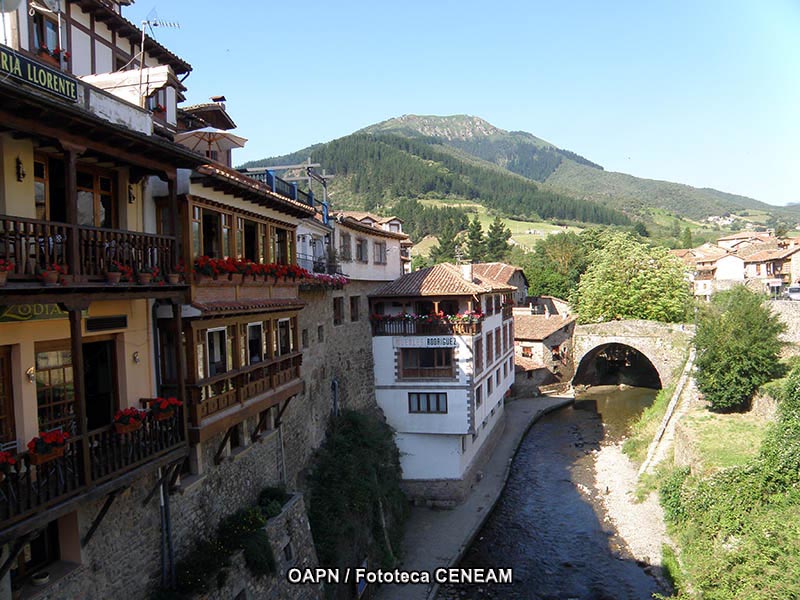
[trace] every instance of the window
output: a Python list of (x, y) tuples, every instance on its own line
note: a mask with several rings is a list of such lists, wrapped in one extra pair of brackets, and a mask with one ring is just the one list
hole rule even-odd
[(344, 261), (352, 261), (352, 247), (351, 238), (350, 234), (346, 233), (341, 233), (340, 238), (339, 251), (340, 259)]
[(48, 209), (48, 189), (47, 181), (48, 177), (47, 168), (47, 161), (43, 160), (34, 160), (34, 193), (36, 212), (36, 218), (40, 220), (49, 220)]
[(530, 358), (533, 356), (533, 348), (529, 346), (523, 346), (521, 349), (521, 353), (523, 357)]
[(81, 225), (111, 228), (115, 227), (115, 202), (114, 183), (112, 177), (108, 174), (94, 173), (82, 171), (77, 171), (77, 195), (78, 223)]
[(74, 434), (76, 414), (76, 408), (73, 383), (72, 355), (70, 350), (61, 348), (36, 352), (36, 388), (38, 408), (39, 431), (47, 431), (58, 428)]
[(30, 51), (35, 52), (40, 48), (45, 47), (51, 51), (59, 47), (58, 22), (42, 12), (36, 11), (33, 18), (33, 45)]
[(454, 370), (453, 349), (435, 348), (403, 348), (401, 354), (401, 377), (406, 378), (450, 378), (454, 376)]
[(495, 373), (496, 385), (499, 387), (501, 383), (501, 375), (500, 368), (498, 368)]
[(503, 363), (503, 378), (506, 378), (508, 375), (508, 365), (507, 363)]
[(494, 305), (493, 301), (492, 296), (488, 296), (486, 297), (485, 308), (485, 314), (490, 316), (494, 314), (493, 307)]
[(291, 253), (291, 240), (293, 239), (293, 235), (291, 231), (278, 227), (274, 227), (273, 246), (273, 262), (279, 264), (291, 264), (292, 260)]
[(373, 242), (373, 249), (374, 253), (373, 262), (376, 264), (387, 264), (387, 251), (385, 242)]
[(264, 345), (263, 324), (259, 322), (257, 323), (251, 323), (247, 325), (247, 348), (248, 364), (252, 364), (262, 362), (264, 358)]
[(494, 337), (495, 335), (495, 356), (499, 359), (502, 353), (501, 344), (502, 341), (501, 336), (501, 331), (499, 327), (495, 329)]
[(360, 262), (368, 262), (368, 241), (364, 239), (358, 239), (356, 243), (356, 260)]
[(493, 377), (489, 376), (486, 381), (486, 386), (487, 398), (491, 395), (493, 388), (492, 378)]
[(493, 340), (494, 334), (490, 331), (486, 336), (486, 363), (487, 367), (494, 361), (493, 355), (494, 342)]
[(482, 402), (482, 391), (483, 387), (484, 386), (480, 385), (476, 387), (475, 393), (476, 405), (477, 407), (481, 406)]
[(30, 578), (34, 572), (54, 563), (60, 560), (59, 525), (58, 520), (53, 520), (44, 527), (35, 532), (25, 545), (11, 567), (11, 579), (14, 584), (22, 583)]
[(324, 338), (324, 327), (323, 325), (319, 325), (317, 329), (318, 338), (318, 342), (323, 342)]
[(494, 312), (496, 313), (501, 313), (502, 296), (498, 295), (494, 295)]
[(236, 253), (237, 257), (248, 260), (252, 262), (259, 262), (258, 233), (258, 224), (253, 221), (239, 217), (237, 217), (236, 240)]
[(408, 393), (409, 405), (409, 413), (447, 413), (447, 393)]
[(479, 373), (483, 367), (483, 342), (482, 338), (475, 339), (474, 348), (474, 369), (475, 373)]
[(350, 311), (351, 321), (356, 323), (359, 319), (360, 296), (354, 296), (350, 298)]
[(301, 337), (302, 339), (302, 347), (305, 348), (309, 348), (309, 334), (308, 329), (304, 329), (303, 328)]
[[(160, 120), (166, 120), (167, 95), (166, 89), (164, 86), (146, 98), (146, 108), (152, 112), (154, 117)], [(213, 160), (217, 160), (216, 151), (206, 151), (205, 153), (207, 157)]]
[(295, 319), (282, 319), (277, 322), (277, 334), (278, 342), (277, 347), (278, 355), (281, 356), (291, 353), (294, 348), (293, 331), (292, 322)]
[(390, 223), (390, 231), (395, 232), (399, 232), (400, 230), (400, 225), (397, 223)]
[(230, 346), (231, 342), (228, 338), (227, 333), (227, 328), (221, 328), (209, 329), (207, 333), (208, 357), (208, 377), (212, 377), (226, 372), (232, 368), (232, 349)]
[(333, 321), (334, 325), (341, 325), (344, 319), (343, 297), (333, 298), (333, 314), (334, 312)]

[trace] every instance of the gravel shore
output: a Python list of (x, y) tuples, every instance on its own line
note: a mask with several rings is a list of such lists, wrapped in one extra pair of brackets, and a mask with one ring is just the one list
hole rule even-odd
[(644, 502), (636, 503), (634, 495), (637, 481), (637, 469), (627, 456), (622, 452), (621, 443), (610, 445), (603, 445), (595, 454), (595, 484), (598, 498), (601, 498), (605, 511), (605, 517), (625, 542), (636, 559), (657, 567), (661, 567), (662, 545), (668, 541), (664, 523), (663, 511), (658, 501), (657, 494), (652, 492)]

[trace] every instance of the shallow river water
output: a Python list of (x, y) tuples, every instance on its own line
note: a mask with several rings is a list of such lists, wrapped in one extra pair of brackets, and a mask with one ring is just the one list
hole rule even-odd
[(648, 572), (648, 566), (634, 561), (624, 543), (604, 520), (602, 503), (594, 486), (593, 452), (601, 442), (620, 439), (630, 421), (652, 402), (656, 391), (639, 388), (620, 389), (605, 386), (581, 395), (575, 404), (550, 414), (535, 424), (524, 439), (513, 464), (507, 486), (493, 512), (465, 555), (459, 567), (513, 568), (513, 584), (442, 586), (439, 599), (553, 600), (557, 599), (604, 600), (647, 599), (655, 592), (665, 592)]

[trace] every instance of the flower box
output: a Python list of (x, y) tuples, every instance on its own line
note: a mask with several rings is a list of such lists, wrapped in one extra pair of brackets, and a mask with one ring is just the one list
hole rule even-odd
[(137, 275), (137, 280), (140, 285), (147, 285), (151, 283), (153, 277), (152, 273), (146, 272), (139, 272)]
[(176, 285), (180, 283), (181, 274), (179, 273), (169, 273), (171, 274), (167, 274), (167, 280), (170, 285)]
[(122, 272), (118, 271), (114, 272), (115, 271), (109, 271), (105, 273), (106, 281), (109, 285), (117, 285), (120, 281), (122, 276)]
[(213, 276), (195, 273), (194, 276), (194, 281), (195, 285), (203, 287), (220, 286), (226, 285), (230, 282), (226, 279), (219, 279)]
[(175, 415), (174, 410), (169, 410), (167, 411), (154, 413), (154, 419), (157, 421), (164, 421), (170, 419)]
[(231, 273), (230, 272), (229, 277), (230, 282), (234, 285), (241, 285), (243, 281), (243, 274), (241, 273)]
[(119, 422), (115, 422), (114, 425), (115, 432), (118, 434), (124, 434), (133, 432), (139, 430), (142, 426), (142, 422), (140, 421), (131, 420), (128, 424), (124, 424)]
[(30, 452), (29, 455), (30, 463), (37, 466), (51, 461), (64, 456), (65, 450), (65, 446), (55, 446), (48, 452), (44, 453)]
[(56, 271), (44, 271), (41, 276), (43, 282), (45, 286), (55, 286), (59, 285), (59, 280), (60, 274)]

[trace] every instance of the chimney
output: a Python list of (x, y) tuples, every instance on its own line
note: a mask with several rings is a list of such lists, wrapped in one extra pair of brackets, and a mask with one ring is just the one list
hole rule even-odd
[(548, 318), (549, 320), (550, 314), (549, 309), (546, 304), (544, 310), (545, 319), (546, 318)]
[(224, 111), (225, 107), (226, 98), (223, 94), (219, 96), (213, 96), (209, 99), (213, 102), (219, 105)]
[(462, 278), (467, 281), (471, 283), (473, 282), (473, 267), (472, 263), (467, 263), (461, 265)]

